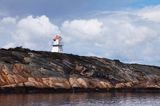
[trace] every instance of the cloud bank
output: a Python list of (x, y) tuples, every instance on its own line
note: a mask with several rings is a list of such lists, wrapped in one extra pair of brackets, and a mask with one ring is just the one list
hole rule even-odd
[(53, 22), (51, 22), (47, 16), (42, 16), (36, 17), (30, 16), (20, 19), (15, 18), (11, 17), (5, 17), (2, 19), (0, 19), (0, 35), (3, 40), (1, 40), (1, 45), (6, 48), (15, 46), (19, 45), (33, 49), (40, 50), (50, 50), (51, 40), (53, 35), (58, 33), (62, 34), (65, 46), (64, 45), (65, 52), (69, 53), (73, 53), (83, 55), (92, 55), (109, 58), (115, 59), (119, 59), (125, 62), (136, 62), (146, 64), (160, 65), (160, 7), (159, 5), (157, 6), (145, 7), (145, 8), (133, 11), (134, 10), (124, 11), (119, 11), (101, 12), (97, 14), (91, 18), (81, 19), (68, 20), (64, 21), (61, 25), (57, 25)]
[(7, 42), (6, 42), (0, 45), (4, 45), (1, 47), (8, 48), (18, 46), (22, 46), (26, 48), (29, 48), (39, 50), (47, 50), (46, 47), (48, 47), (50, 42), (50, 38), (55, 34), (60, 33), (58, 26), (52, 24), (47, 16), (44, 15), (39, 17), (28, 16), (24, 18), (20, 19), (10, 17), (6, 17), (0, 20), (0, 29), (3, 29), (1, 33), (0, 31), (0, 36), (6, 39)]

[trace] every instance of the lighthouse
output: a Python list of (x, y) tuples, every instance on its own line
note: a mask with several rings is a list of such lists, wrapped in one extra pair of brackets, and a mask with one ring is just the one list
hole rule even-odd
[(53, 45), (51, 52), (55, 52), (62, 53), (63, 51), (62, 45), (63, 47), (62, 42), (62, 37), (59, 35), (55, 35), (53, 38), (53, 43), (52, 47)]

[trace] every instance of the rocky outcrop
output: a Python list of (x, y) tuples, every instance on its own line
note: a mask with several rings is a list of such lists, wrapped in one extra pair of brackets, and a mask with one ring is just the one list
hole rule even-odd
[(76, 56), (78, 55), (67, 54), (53, 53), (41, 51), (34, 51), (18, 47), (13, 49), (0, 49), (0, 90), (4, 90), (8, 88), (25, 88), (25, 89), (30, 87), (43, 89), (44, 88), (49, 88), (54, 90), (61, 89), (71, 90), (76, 88), (85, 89), (106, 89), (133, 88), (155, 88), (160, 89), (160, 67), (143, 65), (135, 64), (125, 64), (117, 60), (111, 60), (103, 58), (94, 57)]

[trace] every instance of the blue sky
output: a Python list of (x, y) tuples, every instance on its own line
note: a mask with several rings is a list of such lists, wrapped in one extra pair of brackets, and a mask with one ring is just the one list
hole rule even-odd
[(64, 44), (64, 52), (76, 54), (80, 55), (95, 56), (104, 57), (112, 59), (119, 59), (124, 62), (156, 65), (160, 65), (160, 30), (160, 0), (0, 0), (0, 38), (1, 36), (0, 43), (1, 47), (6, 48), (20, 46), (37, 50), (44, 50), (51, 51), (52, 36), (57, 33), (62, 35)]
[(46, 14), (48, 17), (57, 18), (65, 18), (78, 17), (84, 17), (81, 15), (86, 15), (89, 13), (100, 11), (111, 11), (131, 9), (141, 8), (147, 6), (152, 5), (156, 5), (160, 3), (160, 1), (158, 0), (37, 0), (0, 0), (0, 9), (7, 12), (9, 14), (7, 15), (16, 16), (35, 15), (37, 16)]

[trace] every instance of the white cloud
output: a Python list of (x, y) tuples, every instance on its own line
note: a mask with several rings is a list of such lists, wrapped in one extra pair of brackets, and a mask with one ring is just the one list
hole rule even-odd
[(2, 47), (4, 48), (8, 48), (6, 49), (11, 48), (12, 48), (16, 46), (15, 43), (9, 42), (11, 43), (7, 43), (7, 44)]
[(18, 29), (22, 31), (23, 30), (24, 32), (24, 29), (27, 33), (31, 33), (35, 35), (29, 35), (32, 36), (43, 36), (47, 37), (46, 36), (50, 37), (53, 33), (59, 33), (58, 27), (50, 22), (48, 17), (47, 17), (43, 15), (44, 16), (37, 17), (29, 16), (25, 18), (20, 20), (17, 24)]
[[(2, 19), (1, 18), (0, 24), (0, 28), (5, 29), (5, 31), (0, 32), (2, 34), (7, 32), (8, 34), (6, 35), (8, 36), (7, 43), (5, 43), (3, 47), (7, 48), (17, 46), (22, 46), (28, 48), (39, 50), (43, 50), (41, 49), (48, 50), (49, 48), (49, 43), (48, 43), (50, 39), (55, 34), (60, 33), (59, 28), (51, 22), (50, 22), (49, 18), (44, 15), (39, 17), (28, 16), (24, 18), (20, 19), (15, 18), (11, 17), (6, 17)], [(5, 38), (7, 37), (4, 35), (2, 36)]]
[(74, 36), (75, 37), (79, 37), (79, 39), (83, 39), (85, 40), (92, 39), (97, 36), (100, 36), (101, 34), (102, 29), (103, 27), (103, 23), (99, 21), (96, 19), (92, 19), (88, 20), (79, 20), (65, 21), (62, 26), (61, 30), (64, 31), (66, 32), (64, 33), (70, 33), (68, 34), (72, 33)]
[(66, 45), (71, 46), (65, 48), (71, 51), (71, 52), (78, 53), (82, 55), (95, 54), (98, 56), (102, 56), (110, 58), (118, 58), (126, 62), (137, 62), (149, 64), (155, 64), (160, 65), (160, 60), (159, 56), (160, 52), (160, 26), (159, 21), (160, 6), (157, 6), (155, 7), (146, 8), (134, 11), (125, 11), (127, 12), (119, 11), (108, 14), (108, 12), (102, 14), (98, 14), (97, 18), (96, 20), (94, 16), (93, 19), (87, 19), (73, 20), (67, 21), (63, 23), (61, 28), (62, 34), (63, 34), (65, 39), (70, 39), (66, 41)]
[(144, 8), (138, 12), (138, 15), (143, 17), (144, 19), (149, 20), (155, 22), (160, 22), (160, 5), (156, 5), (158, 6), (151, 6)]
[(1, 23), (2, 24), (15, 24), (16, 22), (16, 18), (10, 17), (4, 17), (6, 18), (2, 18)]
[(129, 11), (103, 12), (89, 19), (75, 19), (63, 22), (61, 26), (58, 26), (51, 22), (47, 16), (42, 16), (36, 17), (30, 16), (20, 19), (12, 17), (6, 17), (0, 20), (0, 37), (4, 39), (0, 43), (4, 47), (9, 48), (7, 47), (20, 46), (27, 47), (32, 49), (41, 50), (49, 50), (52, 36), (54, 34), (61, 33), (64, 41), (64, 48), (65, 52), (83, 55), (90, 55), (115, 59), (116, 58), (124, 61), (125, 62), (136, 62), (140, 63), (149, 64), (160, 65), (160, 29), (160, 6), (154, 6), (152, 7), (148, 7), (134, 11), (132, 10)]

